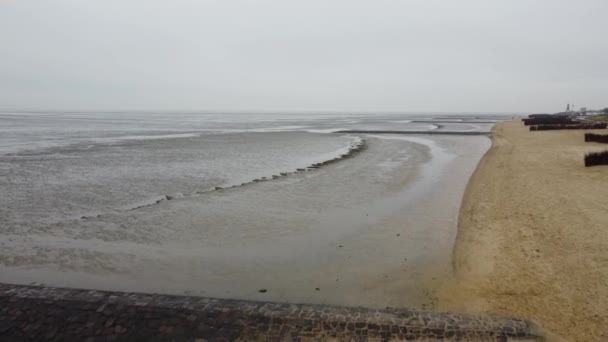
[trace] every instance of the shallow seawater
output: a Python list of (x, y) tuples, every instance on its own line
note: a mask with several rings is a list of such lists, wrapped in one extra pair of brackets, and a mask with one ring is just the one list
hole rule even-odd
[[(0, 143), (0, 187), (4, 195), (0, 200), (0, 281), (135, 291), (194, 294), (217, 297), (374, 307), (397, 306), (420, 307), (429, 303), (429, 294), (451, 270), (450, 259), (460, 201), (469, 176), (490, 143), (485, 136), (395, 135), (355, 135), (327, 133), (345, 129), (444, 130), (459, 131), (488, 130), (499, 117), (458, 119), (405, 116), (293, 116), (259, 115), (250, 117), (223, 115), (103, 114), (5, 114), (0, 116), (3, 133)], [(300, 169), (341, 155), (363, 140), (367, 148), (359, 153), (317, 169)], [(267, 181), (250, 182), (266, 176)]]
[(355, 137), (299, 132), (276, 132), (272, 133), (236, 133), (165, 139), (128, 140), (109, 144), (77, 144), (25, 151), (0, 157), (0, 168), (6, 175), (6, 181), (2, 183), (4, 198), (0, 200), (0, 205), (9, 210), (9, 217), (2, 217), (6, 224), (29, 225), (33, 223), (47, 224), (70, 218), (94, 215), (115, 210), (124, 210), (151, 203), (167, 196), (178, 197), (208, 190), (217, 186), (225, 187), (306, 167), (314, 163), (333, 158), (347, 151), (349, 146), (361, 139)]

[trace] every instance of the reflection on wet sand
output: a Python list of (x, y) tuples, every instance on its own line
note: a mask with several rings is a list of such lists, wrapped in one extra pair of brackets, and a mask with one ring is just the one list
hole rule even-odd
[(35, 282), (58, 286), (168, 293), (187, 293), (212, 297), (371, 307), (430, 307), (433, 291), (451, 271), (451, 254), (460, 202), (467, 180), (489, 144), (487, 137), (432, 136), (420, 137), (390, 136), (366, 136), (368, 149), (354, 157), (313, 170), (233, 189), (221, 189), (204, 196), (174, 199), (128, 212), (111, 212), (85, 220), (67, 220), (30, 230), (15, 231), (2, 240), (0, 281), (26, 283)]

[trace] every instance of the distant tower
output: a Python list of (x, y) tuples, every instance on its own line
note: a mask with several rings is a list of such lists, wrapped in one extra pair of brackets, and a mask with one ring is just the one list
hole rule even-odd
[(570, 112), (570, 104), (567, 104), (566, 112)]

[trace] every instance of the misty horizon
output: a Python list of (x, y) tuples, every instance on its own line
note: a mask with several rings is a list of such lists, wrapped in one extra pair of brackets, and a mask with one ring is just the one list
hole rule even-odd
[(603, 36), (608, 30), (608, 24), (602, 14), (608, 10), (606, 1), (509, 1), (489, 2), (473, 0), (450, 3), (438, 1), (310, 1), (306, 2), (248, 1), (130, 1), (79, 2), (60, 0), (50, 3), (22, 0), (0, 2), (0, 18), (3, 62), (0, 66), (0, 111), (25, 112), (194, 112), (217, 113), (548, 113), (563, 111), (567, 104), (594, 109), (608, 107), (605, 96), (608, 91), (607, 45)]

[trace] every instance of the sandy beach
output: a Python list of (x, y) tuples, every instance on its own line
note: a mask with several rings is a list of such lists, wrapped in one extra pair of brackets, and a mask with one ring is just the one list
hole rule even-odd
[(584, 142), (584, 131), (561, 131), (531, 132), (518, 121), (497, 124), (493, 133), (493, 145), (478, 166), (468, 185), (461, 209), (458, 234), (454, 254), (455, 279), (438, 292), (438, 309), (526, 318), (540, 323), (544, 328), (568, 341), (608, 341), (608, 225), (608, 166), (583, 167), (584, 153), (607, 149), (606, 145)]

